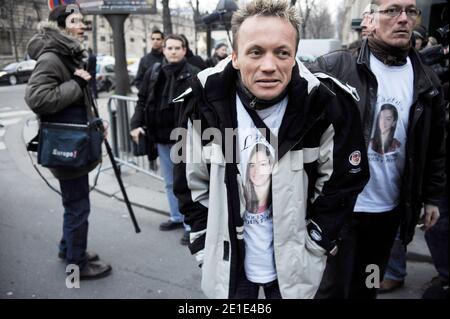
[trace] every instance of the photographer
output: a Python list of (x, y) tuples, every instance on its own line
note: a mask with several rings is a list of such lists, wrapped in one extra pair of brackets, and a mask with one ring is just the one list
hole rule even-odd
[[(38, 34), (33, 37), (28, 44), (27, 49), (29, 56), (38, 61), (26, 88), (25, 99), (32, 111), (38, 114), (41, 124), (45, 122), (51, 123), (85, 124), (92, 115), (92, 106), (87, 85), (92, 76), (83, 69), (89, 55), (81, 44), (84, 38), (85, 23), (77, 5), (56, 6), (50, 13), (48, 22), (42, 25)], [(92, 252), (87, 252), (88, 220), (90, 210), (88, 173), (96, 167), (97, 161), (79, 168), (68, 167), (51, 169), (54, 176), (59, 180), (64, 211), (63, 226), (63, 235), (59, 245), (59, 258), (65, 260), (67, 264), (76, 264), (80, 270), (80, 279), (96, 279), (109, 275), (111, 271), (111, 266), (99, 260), (98, 255)], [(51, 137), (45, 136), (42, 141), (48, 141)]]

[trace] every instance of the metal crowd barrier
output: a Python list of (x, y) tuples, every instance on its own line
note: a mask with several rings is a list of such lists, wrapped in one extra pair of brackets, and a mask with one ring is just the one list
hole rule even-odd
[[(159, 171), (156, 161), (151, 164), (146, 156), (141, 156), (137, 157), (133, 155), (132, 140), (130, 134), (130, 120), (134, 112), (138, 99), (137, 97), (131, 97), (118, 95), (114, 95), (109, 98), (107, 106), (110, 124), (110, 137), (111, 145), (115, 160), (121, 166), (126, 166), (156, 178), (163, 180)], [(112, 167), (105, 167), (104, 170), (112, 168)]]

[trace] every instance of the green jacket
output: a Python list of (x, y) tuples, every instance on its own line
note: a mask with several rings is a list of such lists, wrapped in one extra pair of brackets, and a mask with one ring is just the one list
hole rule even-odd
[[(82, 68), (88, 56), (86, 51), (76, 39), (64, 33), (54, 24), (50, 22), (46, 22), (40, 26), (38, 33), (32, 37), (27, 46), (27, 51), (30, 58), (37, 60), (36, 66), (27, 84), (25, 95), (25, 100), (32, 111), (38, 115), (40, 119), (51, 116), (69, 107), (73, 107), (76, 104), (86, 108), (87, 112), (92, 113), (91, 105), (86, 90), (81, 87), (73, 78), (72, 74), (59, 57), (61, 55), (65, 56), (76, 68)], [(58, 179), (72, 179), (85, 175), (99, 164), (95, 163), (89, 167), (81, 169), (51, 169), (54, 176)], [(71, 122), (69, 118), (67, 122)]]

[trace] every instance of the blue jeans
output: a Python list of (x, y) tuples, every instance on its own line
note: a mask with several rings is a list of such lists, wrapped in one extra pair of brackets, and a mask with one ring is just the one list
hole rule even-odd
[(406, 248), (402, 241), (399, 237), (400, 233), (399, 229), (390, 252), (390, 256), (384, 277), (383, 278), (397, 281), (404, 281), (407, 275), (406, 268)]
[(67, 264), (77, 264), (81, 269), (85, 266), (87, 261), (85, 252), (87, 247), (88, 225), (88, 217), (90, 212), (89, 189), (89, 185), (88, 174), (78, 178), (67, 180), (59, 180), (64, 210), (63, 225), (63, 235), (59, 246), (60, 252), (65, 253)]
[[(173, 189), (173, 163), (170, 157), (170, 151), (173, 144), (157, 144), (158, 153), (160, 160), (161, 168), (162, 172), (165, 182), (165, 187), (170, 210), (170, 220), (173, 222), (183, 222), (184, 217), (179, 211), (178, 200), (174, 194)], [(184, 227), (186, 231), (190, 231), (189, 225), (183, 223)]]

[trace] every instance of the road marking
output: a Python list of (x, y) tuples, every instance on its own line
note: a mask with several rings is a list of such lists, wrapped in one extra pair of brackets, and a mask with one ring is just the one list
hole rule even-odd
[[(7, 127), (10, 125), (16, 124), (22, 121), (22, 119), (32, 113), (34, 112), (22, 110), (16, 111), (10, 111), (13, 109), (10, 107), (4, 107), (0, 108), (0, 137), (3, 141), (4, 135), (5, 137)], [(0, 142), (0, 150), (4, 150), (7, 149), (5, 142), (1, 141)]]
[(0, 107), (0, 112), (13, 110), (13, 108), (11, 107)]
[(19, 123), (22, 119), (20, 118), (12, 118), (14, 119), (2, 120), (0, 122), (1, 124), (6, 127), (7, 126)]
[(32, 113), (31, 111), (15, 111), (11, 112), (1, 112), (0, 115), (0, 119), (7, 118), (15, 117), (19, 116), (23, 116)]

